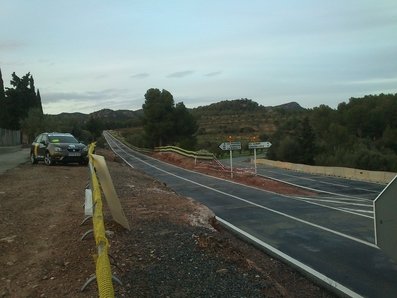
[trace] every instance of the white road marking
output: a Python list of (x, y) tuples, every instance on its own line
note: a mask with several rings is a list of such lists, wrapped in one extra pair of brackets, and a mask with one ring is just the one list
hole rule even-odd
[[(307, 198), (295, 197), (294, 199), (301, 201), (303, 201), (309, 204), (319, 206), (330, 209), (355, 215), (368, 218), (370, 219), (374, 219), (374, 217), (372, 216), (367, 215), (359, 213), (353, 212), (354, 211), (345, 210), (340, 207), (335, 207), (323, 204), (317, 203), (314, 201), (307, 200)], [(374, 213), (372, 212), (371, 212), (372, 214)]]
[(351, 198), (367, 202), (373, 202), (372, 200), (368, 199), (364, 199), (359, 197), (342, 194), (330, 192), (322, 190), (312, 188), (296, 184), (286, 181), (269, 176), (263, 175), (257, 175), (259, 176), (267, 178), (273, 180), (283, 183), (291, 185), (296, 187), (306, 189), (315, 192), (330, 194), (336, 196), (343, 196), (347, 198)]
[(344, 210), (348, 210), (357, 212), (368, 213), (373, 214), (374, 212), (370, 210), (355, 209), (351, 208), (344, 207), (340, 207), (340, 209)]
[(328, 185), (338, 186), (346, 188), (350, 187), (342, 184), (328, 182), (322, 181), (318, 181), (312, 178), (307, 177), (297, 176), (289, 174), (277, 172), (270, 170), (265, 170), (272, 173), (280, 174), (278, 175), (283, 175), (288, 177), (297, 178), (299, 179), (312, 181), (324, 184), (330, 184)]
[[(134, 168), (134, 166), (132, 165), (125, 159), (120, 155), (116, 153), (109, 141), (109, 137), (108, 135), (104, 133), (104, 136), (107, 142), (111, 148), (113, 152), (114, 152), (127, 164), (132, 168)], [(125, 150), (120, 147), (117, 143), (113, 141), (113, 145), (114, 144), (122, 151), (127, 154), (128, 154)]]
[(279, 250), (259, 239), (246, 232), (223, 219), (216, 216), (216, 220), (240, 234), (261, 246), (267, 250), (281, 258), (288, 263), (308, 273), (316, 278), (322, 282), (336, 289), (341, 292), (350, 297), (358, 298), (362, 296), (353, 291), (334, 280), (321, 273), (314, 269), (295, 259)]
[[(357, 187), (345, 186), (347, 185), (332, 182), (320, 181), (317, 180), (317, 178), (323, 178), (321, 177), (314, 177), (312, 178), (299, 176), (283, 173), (278, 172), (270, 170), (266, 170), (266, 169), (264, 170), (273, 173), (275, 173), (280, 175), (284, 175), (290, 177), (300, 179), (312, 181), (319, 183), (342, 187), (347, 188), (352, 188), (357, 190), (361, 190), (378, 194), (380, 192), (375, 190), (365, 188)], [(333, 178), (328, 176), (327, 178)]]
[[(363, 202), (363, 200), (361, 199), (352, 198), (346, 197), (342, 195), (336, 196), (332, 195), (334, 196), (321, 196), (318, 198), (325, 199), (333, 200), (337, 199), (338, 201), (353, 202)], [(371, 199), (368, 205), (372, 205), (373, 201)]]
[(335, 198), (333, 199), (324, 199), (316, 198), (302, 197), (298, 197), (304, 200), (313, 201), (327, 202), (332, 203), (347, 205), (360, 206), (366, 207), (370, 207), (374, 206), (372, 204), (368, 204), (354, 203), (346, 201), (335, 200)]
[[(285, 217), (296, 221), (319, 229), (340, 236), (344, 238), (349, 239), (376, 249), (379, 249), (375, 244), (352, 236), (336, 231), (331, 229), (290, 215), (270, 208), (250, 201), (242, 198), (222, 191), (202, 184), (192, 180), (179, 176), (173, 173), (167, 171), (149, 163), (135, 156), (129, 155), (132, 157), (148, 166), (153, 168), (159, 171), (175, 177), (188, 182), (224, 195), (249, 204), (268, 211)], [(237, 183), (228, 180), (224, 180), (235, 184)], [(199, 173), (193, 172), (199, 175), (203, 175)], [(211, 177), (214, 179), (218, 179), (217, 177)], [(154, 159), (149, 157), (147, 158)]]

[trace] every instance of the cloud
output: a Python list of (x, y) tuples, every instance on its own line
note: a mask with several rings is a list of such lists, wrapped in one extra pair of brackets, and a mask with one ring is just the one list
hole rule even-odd
[(188, 70), (187, 71), (183, 71), (177, 72), (172, 73), (167, 76), (169, 78), (180, 78), (185, 77), (194, 73), (194, 71)]
[(47, 114), (58, 114), (62, 112), (74, 112), (89, 113), (100, 110), (105, 108), (109, 108), (114, 110), (123, 109), (133, 110), (140, 109), (143, 101), (144, 101), (143, 96), (126, 89), (106, 89), (99, 91), (75, 92), (41, 92), (44, 112)]
[(81, 101), (85, 100), (86, 101), (90, 100), (94, 101), (105, 101), (110, 99), (121, 98), (125, 98), (129, 93), (127, 89), (104, 89), (106, 90), (97, 91), (75, 92), (42, 92), (41, 96), (43, 100), (43, 102), (48, 103), (53, 103), (67, 100), (72, 102), (75, 101)]
[(363, 80), (352, 81), (345, 83), (348, 84), (360, 85), (379, 84), (386, 84), (393, 83), (393, 84), (397, 83), (397, 77), (393, 77), (395, 78), (374, 78)]
[(0, 41), (0, 52), (5, 51), (13, 51), (26, 45), (25, 44), (25, 43), (19, 41), (13, 40), (10, 40), (6, 41)]
[(216, 72), (212, 72), (205, 74), (205, 76), (210, 77), (216, 76), (221, 74), (223, 72), (219, 71), (214, 71)]
[(55, 62), (52, 61), (47, 59), (39, 59), (36, 61), (40, 64), (47, 65), (47, 66), (51, 66), (55, 65)]
[(132, 75), (131, 74), (130, 78), (138, 79), (142, 79), (147, 77), (150, 75), (147, 73), (140, 73)]
[(95, 77), (97, 79), (104, 79), (109, 77), (109, 75), (107, 74), (100, 74)]

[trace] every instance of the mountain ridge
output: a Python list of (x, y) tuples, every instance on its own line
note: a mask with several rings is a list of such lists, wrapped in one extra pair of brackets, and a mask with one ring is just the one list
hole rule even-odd
[[(205, 109), (203, 110), (211, 109), (215, 107), (219, 107), (226, 108), (225, 110), (233, 110), (233, 108), (227, 108), (230, 107), (234, 107), (238, 106), (240, 112), (250, 110), (252, 111), (256, 109), (283, 109), (292, 111), (293, 110), (305, 110), (298, 102), (293, 101), (278, 105), (274, 106), (265, 106), (261, 105), (254, 101), (249, 99), (235, 99), (233, 100), (227, 100), (221, 101), (204, 106), (201, 106), (193, 108), (189, 108), (190, 111)], [(116, 119), (120, 117), (122, 118), (129, 117), (134, 117), (143, 113), (143, 109), (133, 110), (123, 109), (115, 110), (108, 108), (104, 108), (90, 113), (74, 112), (64, 112), (57, 114), (52, 114), (51, 116), (79, 117), (83, 117), (87, 116), (89, 117), (110, 119), (112, 118)]]

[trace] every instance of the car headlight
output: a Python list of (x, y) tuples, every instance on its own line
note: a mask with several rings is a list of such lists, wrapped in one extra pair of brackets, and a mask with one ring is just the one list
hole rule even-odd
[(87, 146), (83, 148), (82, 151), (84, 152), (88, 152), (88, 146)]
[(62, 148), (60, 147), (54, 147), (55, 152), (61, 152), (62, 150)]

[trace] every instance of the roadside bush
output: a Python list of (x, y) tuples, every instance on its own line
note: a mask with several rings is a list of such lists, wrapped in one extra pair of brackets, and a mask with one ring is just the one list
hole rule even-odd
[(149, 141), (148, 141), (144, 132), (136, 132), (132, 134), (123, 134), (123, 136), (128, 143), (134, 146), (141, 148), (148, 148), (149, 146)]
[(390, 151), (385, 153), (375, 150), (371, 150), (367, 148), (363, 145), (358, 146), (356, 150), (351, 150), (344, 148), (340, 148), (336, 150), (331, 154), (326, 153), (320, 154), (316, 156), (316, 165), (337, 166), (370, 170), (385, 171), (397, 171), (397, 156)]

